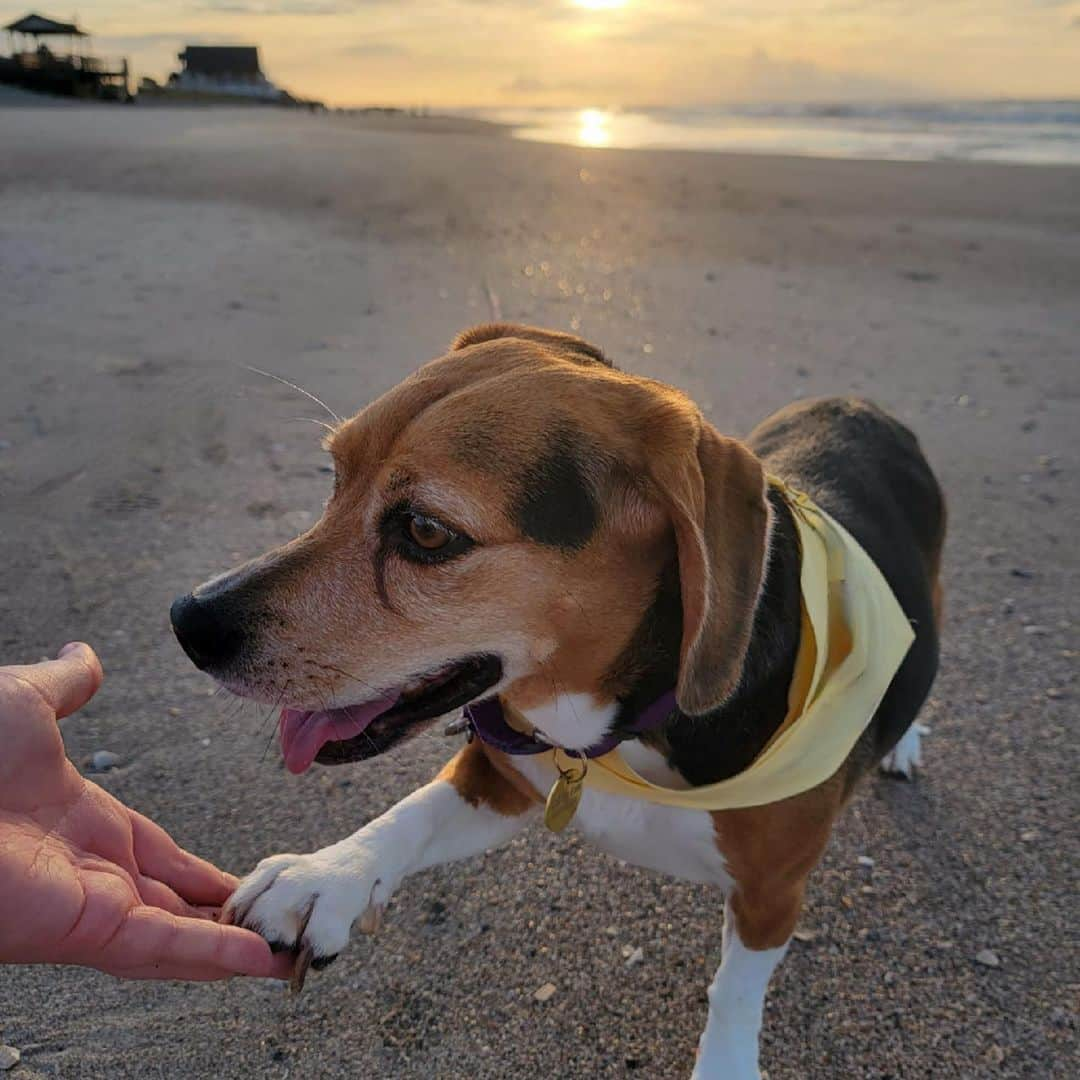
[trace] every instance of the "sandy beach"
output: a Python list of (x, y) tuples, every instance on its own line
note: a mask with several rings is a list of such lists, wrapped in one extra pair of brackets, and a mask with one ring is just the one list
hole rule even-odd
[[(240, 874), (274, 851), (309, 850), (340, 838), (427, 779), (454, 747), (435, 734), (368, 765), (286, 774), (269, 713), (218, 696), (181, 653), (167, 626), (170, 599), (215, 572), (296, 534), (316, 519), (330, 486), (313, 404), (252, 367), (296, 382), (346, 415), (443, 350), (458, 329), (497, 316), (575, 331), (602, 346), (619, 366), (681, 386), (723, 431), (739, 435), (792, 398), (845, 392), (870, 396), (916, 429), (951, 505), (942, 670), (924, 714), (926, 769), (913, 785), (872, 778), (847, 811), (812, 885), (800, 935), (774, 981), (766, 1013), (762, 1061), (770, 1080), (843, 1077), (1069, 1077), (1077, 1075), (1075, 949), (1077, 625), (1080, 432), (1080, 169), (972, 164), (903, 164), (680, 152), (602, 151), (515, 141), (482, 125), (423, 132), (386, 119), (260, 111), (76, 107), (0, 110), (0, 657), (30, 661), (77, 637), (96, 645), (107, 672), (102, 693), (63, 728), (74, 761), (106, 748), (122, 758), (99, 782), (167, 827), (182, 843)], [(686, 1077), (720, 953), (720, 895), (623, 866), (578, 842), (533, 829), (504, 850), (406, 882), (378, 938), (359, 940), (296, 1000), (269, 982), (205, 986), (130, 984), (79, 970), (7, 969), (0, 978), (0, 1039), (24, 1054), (12, 1077), (363, 1078)], [(542, 1004), (533, 992), (550, 981), (557, 991)]]

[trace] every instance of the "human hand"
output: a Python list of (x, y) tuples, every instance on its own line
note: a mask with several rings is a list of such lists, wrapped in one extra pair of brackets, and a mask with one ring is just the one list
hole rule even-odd
[(84, 965), (127, 978), (214, 980), (237, 975), (288, 977), (292, 959), (273, 955), (265, 941), (253, 932), (215, 922), (216, 910), (234, 890), (235, 879), (178, 847), (163, 829), (82, 776), (66, 756), (57, 720), (78, 710), (96, 693), (104, 675), (91, 647), (77, 642), (64, 647), (56, 660), (33, 665), (0, 667), (0, 963), (52, 963)]

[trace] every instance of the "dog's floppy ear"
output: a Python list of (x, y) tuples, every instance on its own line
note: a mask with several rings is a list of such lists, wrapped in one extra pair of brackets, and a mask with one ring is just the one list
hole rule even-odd
[(649, 470), (660, 501), (666, 505), (675, 532), (683, 614), (683, 628), (676, 698), (680, 709), (689, 715), (701, 715), (719, 707), (737, 689), (748, 646), (766, 561), (768, 516), (765, 474), (760, 460), (739, 441), (721, 435), (694, 410), (682, 409), (675, 430), (668, 430), (660, 441), (653, 439)]
[(454, 339), (450, 350), (455, 351), (483, 342), (504, 338), (514, 338), (531, 341), (556, 349), (570, 358), (612, 366), (601, 350), (582, 339), (572, 334), (523, 325), (507, 323), (488, 323), (476, 326), (462, 332)]

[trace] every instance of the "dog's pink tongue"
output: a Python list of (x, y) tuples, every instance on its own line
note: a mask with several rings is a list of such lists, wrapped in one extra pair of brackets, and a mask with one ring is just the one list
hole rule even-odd
[(313, 712), (286, 708), (282, 709), (279, 724), (279, 736), (286, 767), (294, 774), (301, 774), (310, 767), (322, 746), (328, 742), (346, 740), (364, 731), (373, 720), (393, 706), (398, 699), (399, 693), (395, 692), (363, 704), (339, 709)]

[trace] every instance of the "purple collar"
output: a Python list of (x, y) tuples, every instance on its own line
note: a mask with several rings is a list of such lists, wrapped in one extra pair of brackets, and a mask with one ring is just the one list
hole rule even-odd
[[(541, 753), (554, 749), (552, 745), (533, 736), (519, 732), (510, 726), (506, 721), (501, 700), (497, 695), (464, 707), (463, 713), (473, 733), (482, 741), (510, 755), (527, 755)], [(675, 691), (667, 692), (644, 709), (634, 721), (619, 731), (608, 734), (597, 743), (583, 750), (568, 752), (577, 757), (595, 758), (607, 753), (623, 740), (656, 728), (663, 724), (676, 709)]]

